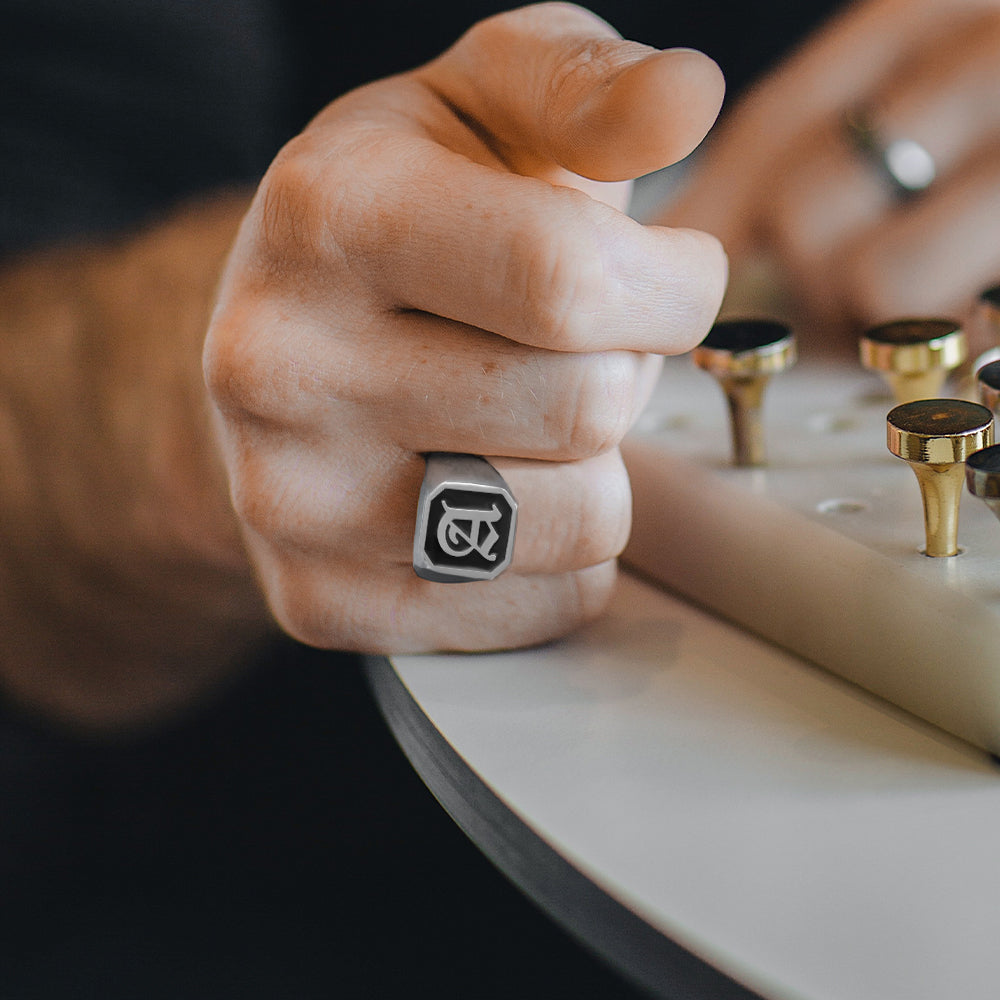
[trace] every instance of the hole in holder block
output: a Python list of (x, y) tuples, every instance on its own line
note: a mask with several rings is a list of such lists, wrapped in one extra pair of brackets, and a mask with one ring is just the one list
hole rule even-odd
[(869, 505), (863, 501), (850, 498), (829, 498), (817, 504), (816, 509), (820, 514), (827, 515), (850, 514), (863, 512), (869, 510)]

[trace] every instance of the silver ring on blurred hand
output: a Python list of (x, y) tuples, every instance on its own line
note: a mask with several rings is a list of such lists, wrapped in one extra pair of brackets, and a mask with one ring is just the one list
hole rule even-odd
[(845, 118), (846, 130), (852, 146), (876, 168), (891, 189), (895, 197), (900, 200), (908, 198), (928, 188), (935, 179), (937, 171), (934, 159), (924, 146), (912, 139), (900, 138), (887, 142), (882, 139), (867, 115), (862, 112), (855, 112)]
[(426, 454), (426, 467), (418, 502), (413, 553), (413, 567), (417, 575), (425, 579), (446, 583), (493, 580), (508, 567), (512, 558), (516, 525), (517, 503), (505, 480), (487, 460), (476, 455), (437, 452)]

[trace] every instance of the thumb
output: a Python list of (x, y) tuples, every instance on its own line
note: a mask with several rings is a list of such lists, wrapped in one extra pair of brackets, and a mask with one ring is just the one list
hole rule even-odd
[(507, 164), (520, 173), (539, 173), (553, 164), (598, 181), (625, 181), (681, 160), (701, 142), (718, 115), (725, 92), (720, 68), (708, 57), (691, 49), (660, 50), (622, 39), (606, 22), (580, 7), (562, 3), (544, 3), (497, 15), (476, 24), (450, 49), (419, 72), (425, 82), (488, 138)]

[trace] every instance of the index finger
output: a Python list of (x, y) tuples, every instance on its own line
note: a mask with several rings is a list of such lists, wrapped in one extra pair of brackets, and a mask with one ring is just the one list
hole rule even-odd
[(705, 336), (721, 304), (727, 273), (726, 256), (716, 238), (696, 231), (643, 226), (622, 213), (574, 189), (507, 173), (473, 162), (417, 135), (402, 137), (396, 129), (386, 140), (384, 152), (369, 157), (366, 185), (378, 194), (379, 212), (370, 212), (366, 198), (354, 198), (337, 206), (340, 249), (386, 307), (419, 310), (483, 329), (520, 343), (560, 351), (638, 350), (671, 355), (691, 348)]

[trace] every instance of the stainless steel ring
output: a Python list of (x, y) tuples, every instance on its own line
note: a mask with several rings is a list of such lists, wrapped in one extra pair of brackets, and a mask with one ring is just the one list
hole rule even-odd
[(513, 553), (518, 505), (505, 480), (486, 459), (474, 455), (437, 452), (426, 455), (426, 469), (419, 496), (413, 550), (413, 568), (418, 576), (432, 581), (448, 583), (493, 580), (509, 566)]
[(866, 113), (859, 111), (845, 117), (845, 128), (852, 146), (870, 163), (877, 169), (897, 199), (904, 200), (928, 188), (933, 182), (937, 174), (937, 166), (930, 152), (917, 141), (907, 138), (900, 138), (885, 142)]

